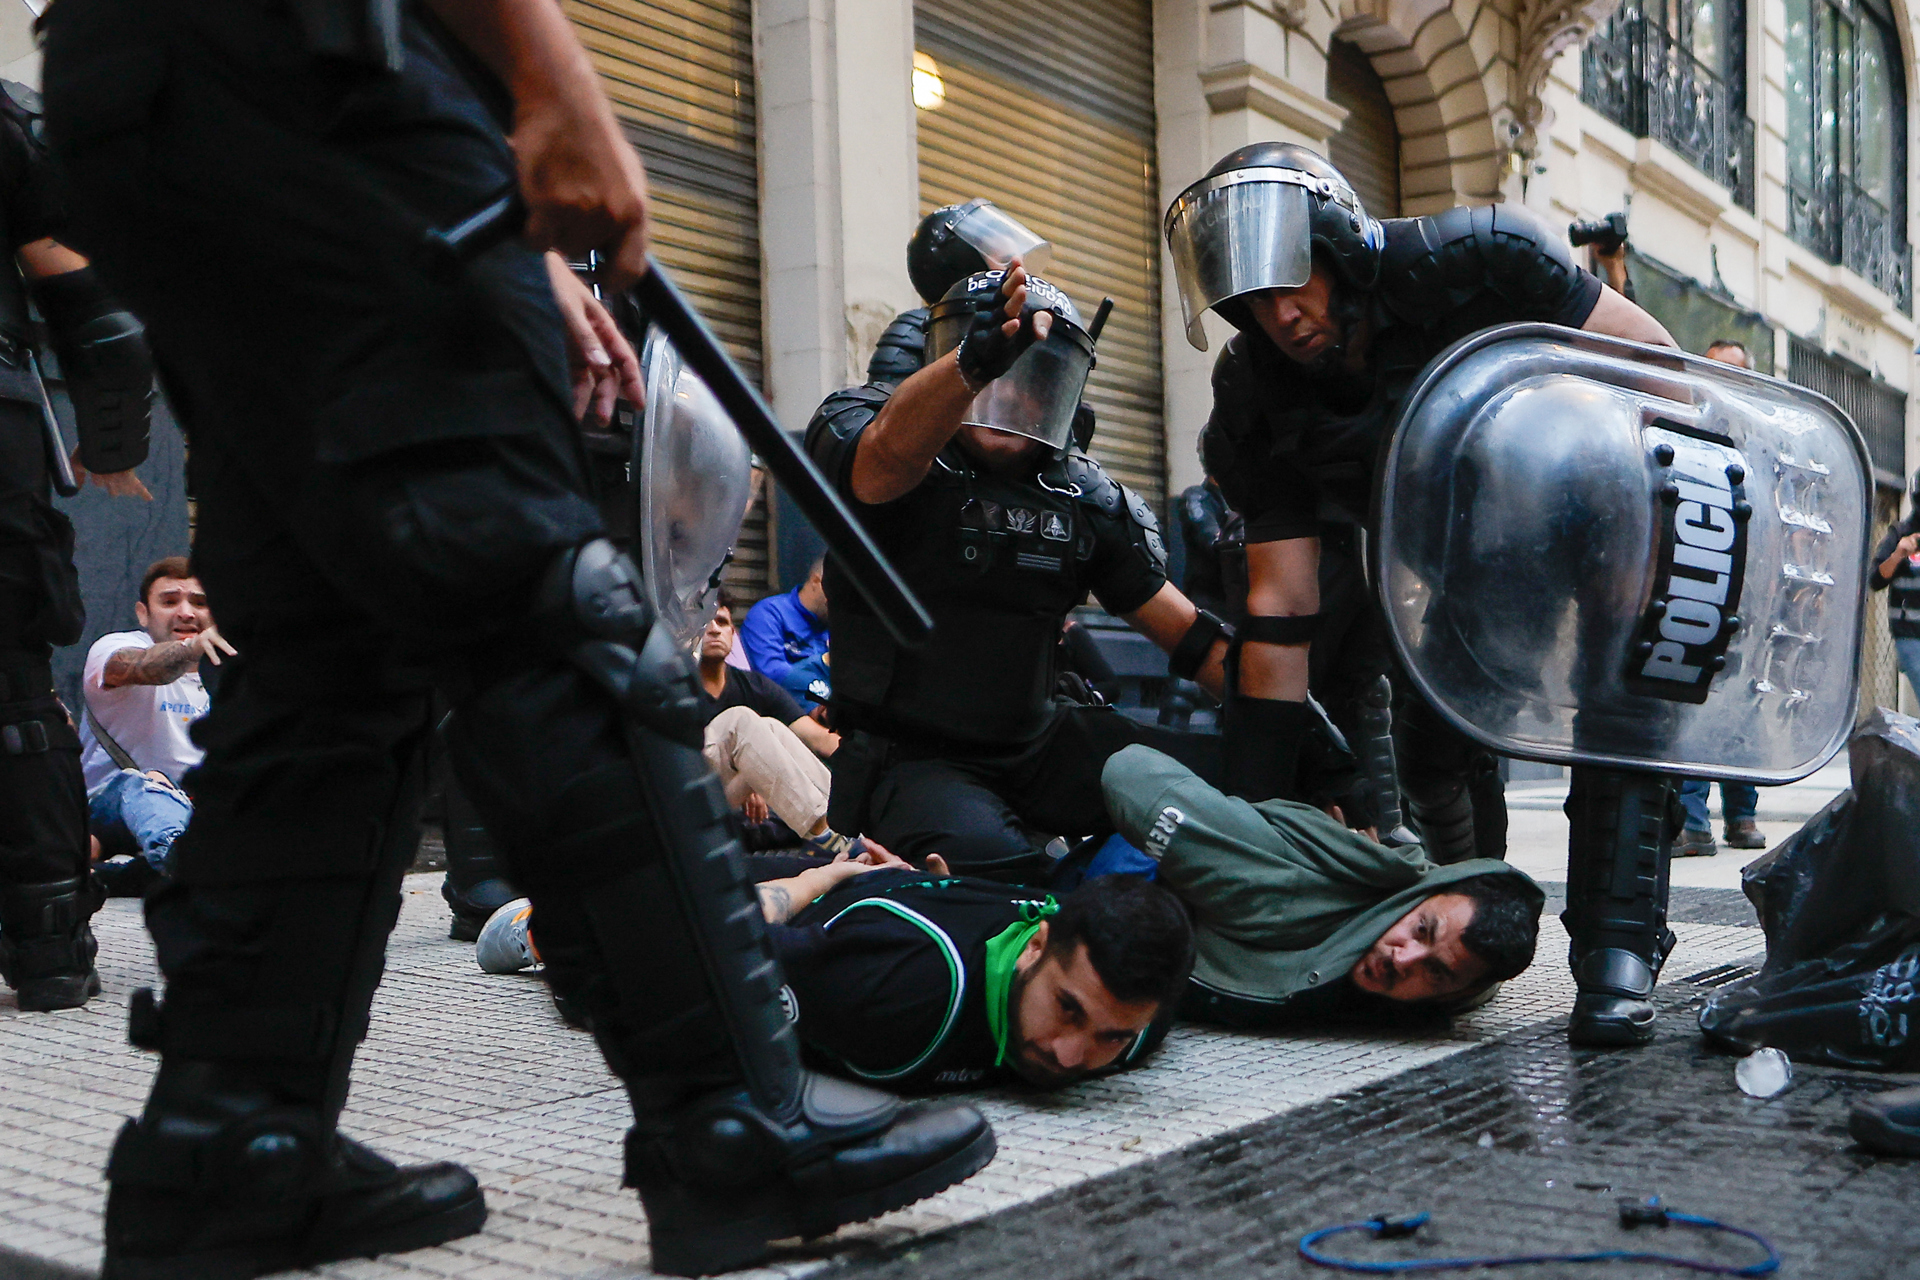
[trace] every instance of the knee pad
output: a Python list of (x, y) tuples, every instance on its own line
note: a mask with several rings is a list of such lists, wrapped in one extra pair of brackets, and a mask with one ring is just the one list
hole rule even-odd
[(603, 537), (565, 551), (546, 572), (537, 594), (535, 616), (544, 642), (613, 696), (622, 708), (648, 727), (697, 751), (703, 746), (704, 720), (690, 661), (664, 627), (656, 627), (640, 573), (628, 556)]

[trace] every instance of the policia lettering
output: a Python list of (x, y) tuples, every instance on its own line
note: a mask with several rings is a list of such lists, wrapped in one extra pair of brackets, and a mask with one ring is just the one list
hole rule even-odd
[(1657, 509), (1657, 582), (1628, 663), (1627, 682), (1633, 691), (1670, 701), (1705, 702), (1713, 677), (1726, 667), (1726, 651), (1741, 622), (1737, 613), (1744, 576), (1748, 522), (1752, 509), (1744, 494), (1745, 460), (1736, 450), (1688, 438), (1668, 423), (1650, 428), (1653, 461), (1669, 475), (1660, 491), (1663, 502)]

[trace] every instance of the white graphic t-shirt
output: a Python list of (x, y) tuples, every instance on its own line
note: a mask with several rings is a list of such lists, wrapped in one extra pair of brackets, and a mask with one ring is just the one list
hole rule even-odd
[[(197, 669), (164, 686), (129, 684), (110, 689), (103, 687), (104, 667), (113, 654), (125, 649), (147, 649), (155, 643), (144, 630), (105, 634), (90, 647), (83, 673), (83, 694), (91, 714), (142, 770), (158, 769), (178, 784), (183, 774), (202, 759), (203, 752), (190, 741), (188, 727), (209, 710), (209, 698)], [(81, 716), (82, 765), (87, 789), (92, 792), (120, 769)]]

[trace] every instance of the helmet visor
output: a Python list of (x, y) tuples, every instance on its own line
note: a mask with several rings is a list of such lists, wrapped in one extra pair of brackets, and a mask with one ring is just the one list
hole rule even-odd
[[(1025, 436), (1062, 451), (1071, 443), (1073, 421), (1093, 365), (1093, 341), (1076, 322), (1055, 313), (1047, 338), (1030, 346), (1003, 375), (992, 382), (975, 397), (964, 414), (963, 423)], [(971, 321), (973, 309), (960, 299), (960, 306), (948, 301), (935, 308), (930, 326), (927, 349), (929, 364), (954, 348)]]
[(1005, 269), (1017, 255), (1030, 273), (1042, 270), (1050, 256), (1051, 244), (988, 201), (982, 199), (969, 202), (954, 225), (953, 233), (981, 254), (990, 269)]
[(1295, 170), (1265, 168), (1238, 170), (1196, 183), (1175, 200), (1166, 217), (1165, 232), (1181, 297), (1189, 342), (1200, 351), (1208, 348), (1201, 317), (1207, 309), (1250, 292), (1304, 285), (1311, 275), (1311, 209), (1308, 190)]
[(700, 378), (684, 366), (678, 353), (657, 329), (649, 329), (643, 355), (647, 394), (644, 414), (634, 436), (635, 525), (647, 595), (659, 621), (682, 647), (702, 630), (716, 605), (720, 573), (730, 556), (751, 495), (751, 454), (743, 437)]

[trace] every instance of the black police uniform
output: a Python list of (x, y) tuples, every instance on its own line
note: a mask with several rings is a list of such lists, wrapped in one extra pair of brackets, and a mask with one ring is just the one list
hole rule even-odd
[[(171, 396), (190, 425), (199, 519), (195, 565), (237, 650), (220, 701), (200, 726), (195, 821), (174, 849), (175, 880), (147, 903), (167, 999), (135, 1001), (134, 1036), (164, 1055), (145, 1114), (122, 1131), (109, 1168), (107, 1261), (138, 1259), (142, 1275), (197, 1276), (201, 1258), (238, 1252), (256, 1271), (364, 1251), (381, 1213), (406, 1219), (375, 1247), (407, 1248), (475, 1230), (485, 1210), (473, 1179), (450, 1165), (400, 1172), (334, 1134), (414, 847), (432, 688), (454, 707), (447, 742), (455, 770), (540, 916), (542, 949), (557, 989), (585, 1004), (606, 1059), (634, 1101), (626, 1175), (646, 1203), (656, 1270), (729, 1271), (764, 1257), (767, 1235), (813, 1234), (900, 1203), (908, 1174), (942, 1187), (991, 1156), (991, 1132), (967, 1108), (905, 1113), (891, 1100), (803, 1073), (719, 787), (702, 760), (692, 674), (683, 650), (650, 623), (635, 572), (604, 540), (573, 419), (561, 321), (542, 256), (510, 241), (449, 272), (420, 252), (424, 233), (466, 218), (516, 183), (507, 94), (415, 5), (217, 0), (159, 7), (134, 0), (64, 0), (48, 16), (48, 121), (73, 192), (80, 241), (148, 323)], [(789, 1180), (793, 1143), (806, 1143), (816, 1181)]]
[[(43, 415), (44, 391), (33, 364), (27, 293), (20, 274), (10, 263), (0, 269), (0, 967), (25, 1008), (71, 1006), (100, 988), (92, 969), (94, 943), (86, 921), (98, 904), (89, 877), (85, 792), (74, 725), (54, 692), (50, 663), (53, 648), (79, 641), (86, 618), (73, 557), (74, 527), (51, 503), (52, 458)], [(63, 234), (64, 208), (45, 150), (31, 132), (29, 118), (11, 96), (0, 96), (0, 234), (9, 255), (30, 242)], [(92, 416), (79, 419), (83, 460), (101, 470), (121, 470), (145, 461), (145, 398), (128, 406), (128, 439), (100, 440)], [(51, 322), (64, 319), (55, 301), (42, 297)], [(103, 442), (115, 448), (114, 456), (102, 457)]]
[[(867, 832), (910, 861), (939, 852), (955, 870), (1015, 880), (1040, 872), (1039, 848), (1053, 835), (1079, 836), (1108, 826), (1098, 780), (1105, 758), (1131, 742), (1143, 740), (1188, 757), (1180, 734), (1140, 726), (1110, 709), (1055, 700), (1060, 635), (1065, 617), (1091, 590), (1109, 612), (1122, 615), (1142, 607), (1165, 584), (1165, 552), (1151, 508), (1082, 453), (1044, 454), (1010, 477), (981, 469), (957, 443), (948, 443), (916, 489), (892, 502), (858, 508), (871, 533), (934, 615), (935, 632), (918, 652), (898, 647), (829, 557), (826, 585), (833, 602), (834, 726), (846, 735), (834, 756), (831, 824), (838, 830)], [(896, 385), (883, 380), (829, 395), (808, 427), (807, 447), (828, 478), (852, 501), (851, 466), (860, 438)]]
[[(1581, 327), (1599, 300), (1602, 282), (1574, 264), (1564, 244), (1538, 216), (1509, 204), (1382, 222), (1386, 239), (1378, 287), (1365, 297), (1365, 313), (1373, 334), (1360, 375), (1315, 372), (1285, 357), (1258, 327), (1246, 326), (1229, 341), (1213, 371), (1214, 408), (1202, 438), (1203, 461), (1235, 510), (1244, 515), (1247, 543), (1319, 537), (1322, 626), (1310, 649), (1310, 686), (1342, 729), (1353, 735), (1364, 718), (1366, 694), (1394, 664), (1385, 624), (1366, 581), (1364, 541), (1376, 461), (1414, 378), (1434, 356), (1459, 339), (1494, 324), (1532, 320)], [(1449, 849), (1429, 848), (1437, 857), (1504, 856), (1505, 810), (1494, 758), (1442, 722), (1421, 700), (1402, 688), (1396, 700), (1394, 727), (1401, 784), (1417, 810), (1470, 788), (1473, 826)]]

